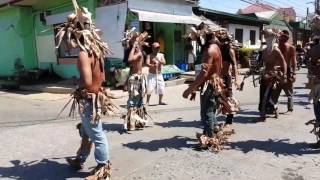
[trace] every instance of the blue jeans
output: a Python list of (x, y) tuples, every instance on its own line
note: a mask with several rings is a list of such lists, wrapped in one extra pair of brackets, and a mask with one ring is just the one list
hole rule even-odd
[[(90, 100), (84, 100), (84, 112), (80, 114), (82, 125), (80, 131), (80, 136), (83, 138), (89, 138), (92, 142), (94, 145), (94, 149), (95, 147), (94, 153), (95, 159), (98, 164), (108, 164), (109, 162), (109, 152), (108, 141), (106, 135), (103, 130), (101, 120), (100, 120), (95, 124), (90, 123), (93, 114), (93, 110), (92, 101)], [(83, 163), (85, 162), (90, 153), (90, 150), (86, 151), (83, 151), (79, 154), (77, 158), (80, 159), (80, 162)]]
[(213, 89), (212, 85), (208, 85), (207, 89), (204, 92), (200, 97), (201, 115), (201, 121), (204, 127), (203, 132), (203, 134), (209, 137), (213, 137), (214, 134), (213, 129), (216, 124), (217, 126), (216, 111), (218, 106), (216, 97), (215, 97), (213, 93)]

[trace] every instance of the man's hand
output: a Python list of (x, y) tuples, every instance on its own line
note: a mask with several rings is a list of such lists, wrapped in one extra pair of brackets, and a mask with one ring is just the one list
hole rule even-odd
[(235, 84), (236, 90), (240, 90), (241, 88), (241, 82), (237, 79), (236, 81), (235, 79)]
[(292, 82), (295, 82), (296, 80), (296, 74), (293, 74), (292, 78)]
[(191, 94), (191, 96), (189, 100), (191, 101), (195, 101), (196, 96), (196, 92), (194, 90)]
[(187, 99), (191, 93), (195, 92), (189, 88), (185, 90), (183, 94), (183, 98), (186, 98)]

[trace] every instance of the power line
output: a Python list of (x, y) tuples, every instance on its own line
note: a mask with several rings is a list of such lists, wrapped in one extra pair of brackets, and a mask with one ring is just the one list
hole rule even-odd
[[(285, 7), (281, 7), (269, 2), (269, 1), (264, 0), (260, 0), (261, 2), (268, 5), (273, 7), (277, 7), (278, 9), (283, 8)], [(301, 13), (296, 12), (296, 16), (298, 17), (301, 16), (299, 17), (304, 17), (306, 16), (299, 14)], [(295, 9), (297, 9), (297, 8), (293, 6), (290, 4), (289, 3), (289, 7), (291, 7)]]
[[(281, 8), (278, 6), (276, 6), (273, 4), (264, 0), (265, 1), (260, 0), (256, 1), (257, 0), (240, 0), (240, 1), (253, 5), (258, 6), (264, 8), (265, 8), (267, 7), (262, 4), (268, 5), (267, 8), (271, 10), (279, 12), (279, 8)], [(301, 15), (301, 16), (299, 15), (301, 14), (297, 14), (297, 17), (304, 17), (306, 17)], [(277, 8), (275, 7), (279, 7)]]

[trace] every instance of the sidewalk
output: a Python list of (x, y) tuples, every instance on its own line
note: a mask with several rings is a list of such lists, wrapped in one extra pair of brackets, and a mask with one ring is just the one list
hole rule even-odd
[[(54, 83), (43, 84), (31, 85), (19, 85), (9, 81), (3, 82), (5, 81), (0, 82), (0, 86), (4, 86), (5, 89), (7, 85), (8, 86), (12, 86), (11, 84), (15, 85), (16, 89), (24, 90), (25, 91), (42, 92), (46, 93), (63, 94), (68, 94), (73, 93), (76, 87), (72, 81), (73, 80), (63, 80), (65, 81), (61, 81)], [(183, 78), (179, 78), (181, 79), (176, 79), (168, 81), (165, 81), (166, 87), (174, 86), (183, 84), (185, 83), (185, 79)], [(112, 89), (113, 92), (115, 92), (115, 94), (119, 94), (123, 90), (116, 90)]]
[[(45, 93), (64, 94), (68, 94), (73, 93), (76, 87), (73, 80), (64, 80), (54, 83), (43, 84), (29, 85), (20, 85), (15, 82), (6, 80), (0, 80), (0, 88), (9, 89), (18, 89), (26, 91), (39, 92)], [(190, 72), (186, 72), (182, 73), (179, 79), (169, 80), (171, 81), (165, 81), (166, 87), (181, 85), (185, 83), (186, 82), (194, 81), (195, 77), (195, 71), (188, 71)], [(239, 69), (239, 73), (242, 75), (249, 71), (250, 70), (246, 68), (244, 69)], [(116, 94), (116, 98), (118, 94), (120, 94), (118, 98), (124, 96), (122, 95), (121, 94), (121, 90), (113, 90), (113, 92)]]

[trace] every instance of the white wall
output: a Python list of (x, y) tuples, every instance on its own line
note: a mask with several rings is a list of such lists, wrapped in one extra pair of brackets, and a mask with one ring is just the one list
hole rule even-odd
[[(244, 47), (255, 48), (259, 48), (261, 43), (259, 37), (260, 39), (260, 28), (257, 26), (252, 26), (236, 24), (229, 24), (228, 31), (235, 36), (235, 29), (243, 29), (243, 43)], [(255, 30), (256, 32), (256, 43), (255, 45), (251, 45), (250, 40), (250, 30)]]
[(102, 39), (106, 42), (108, 43), (109, 47), (113, 53), (113, 54), (108, 55), (108, 57), (117, 58), (118, 58), (122, 59), (124, 55), (121, 39), (123, 38), (123, 33), (125, 30), (125, 25), (127, 10), (127, 3), (124, 3), (120, 4), (107, 6), (96, 8), (96, 24), (97, 28), (101, 29), (103, 34), (102, 35)]
[(155, 12), (169, 14), (180, 15), (184, 15), (188, 16), (192, 15), (192, 4), (186, 2), (182, 0), (128, 0), (128, 5), (129, 9), (133, 9), (140, 10)]

